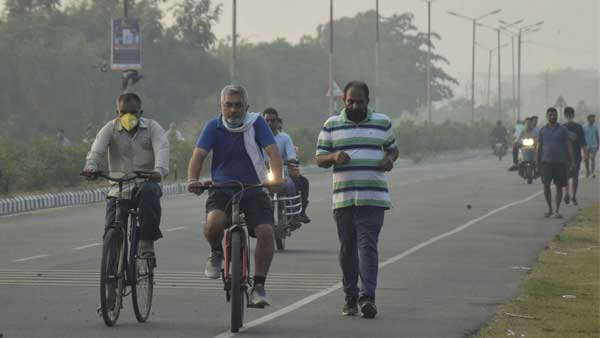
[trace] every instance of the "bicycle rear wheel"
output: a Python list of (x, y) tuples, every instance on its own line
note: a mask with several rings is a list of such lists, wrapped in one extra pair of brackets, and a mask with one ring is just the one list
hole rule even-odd
[(134, 276), (134, 284), (132, 288), (132, 302), (135, 315), (138, 322), (145, 322), (148, 318), (151, 311), (153, 292), (153, 278), (154, 258), (142, 258), (137, 255), (133, 262)]
[(238, 332), (240, 327), (243, 326), (244, 296), (242, 290), (242, 240), (240, 232), (234, 230), (231, 234), (231, 269), (230, 273), (231, 281), (231, 332)]
[(114, 326), (118, 319), (121, 308), (124, 284), (123, 264), (118, 264), (123, 258), (123, 241), (121, 232), (115, 229), (109, 229), (105, 235), (104, 240), (102, 254), (100, 274), (100, 308), (103, 320), (107, 326)]

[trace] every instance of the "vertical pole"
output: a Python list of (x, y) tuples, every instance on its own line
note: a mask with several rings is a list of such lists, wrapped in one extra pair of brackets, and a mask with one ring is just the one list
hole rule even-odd
[(472, 122), (476, 121), (475, 120), (475, 55), (476, 33), (476, 20), (473, 20), (473, 33), (472, 54), (472, 69), (471, 94)]
[(128, 0), (124, 0), (123, 6), (124, 12), (124, 18), (127, 18), (128, 16)]
[(426, 3), (428, 3), (428, 43), (427, 66), (427, 100), (428, 116), (428, 120), (431, 124), (432, 120), (432, 109), (431, 86), (431, 0)]
[(521, 65), (522, 61), (521, 56), (521, 51), (522, 45), (521, 47), (522, 39), (522, 30), (519, 30), (518, 39), (518, 55), (517, 76), (517, 120), (521, 120)]
[(515, 56), (514, 35), (512, 35), (511, 38), (511, 48), (512, 68), (512, 99), (513, 113), (513, 117), (516, 117), (516, 89), (515, 68)]
[(380, 32), (379, 28), (380, 23), (379, 4), (379, 0), (376, 0), (376, 38), (375, 45), (376, 43), (375, 50), (375, 108), (378, 113), (381, 107), (380, 100)]
[(230, 76), (230, 80), (231, 84), (235, 84), (237, 81), (236, 65), (237, 61), (237, 0), (233, 0), (233, 4), (232, 27), (232, 47)]
[(549, 94), (549, 73), (547, 69), (544, 76), (545, 86), (545, 103), (547, 107), (550, 103)]
[(488, 72), (487, 91), (487, 106), (490, 107), (491, 101), (491, 75), (492, 57), (493, 51), (491, 48), (489, 51), (489, 57)]
[(333, 68), (333, 10), (333, 0), (330, 0), (330, 9), (329, 38), (329, 95), (330, 93), (329, 100), (329, 115), (335, 115), (334, 108), (333, 83), (334, 79)]
[(500, 29), (497, 29), (498, 45), (498, 60), (497, 58), (498, 66), (498, 74), (497, 78), (498, 84), (498, 120), (502, 120), (502, 102), (501, 81), (501, 38)]

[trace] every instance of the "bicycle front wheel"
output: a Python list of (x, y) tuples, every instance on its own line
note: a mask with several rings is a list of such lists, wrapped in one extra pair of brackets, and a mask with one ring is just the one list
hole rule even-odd
[(132, 288), (132, 302), (135, 315), (138, 322), (145, 322), (150, 315), (153, 295), (153, 278), (154, 258), (142, 258), (137, 255), (133, 262), (134, 276), (134, 284)]
[(104, 239), (101, 262), (100, 277), (100, 307), (102, 318), (107, 326), (114, 326), (118, 319), (121, 308), (124, 284), (123, 264), (119, 264), (123, 258), (123, 240), (121, 232), (115, 229), (109, 229), (105, 235)]
[(243, 323), (244, 300), (244, 296), (242, 293), (242, 240), (240, 232), (234, 230), (231, 234), (231, 269), (230, 273), (231, 281), (231, 332), (238, 332)]

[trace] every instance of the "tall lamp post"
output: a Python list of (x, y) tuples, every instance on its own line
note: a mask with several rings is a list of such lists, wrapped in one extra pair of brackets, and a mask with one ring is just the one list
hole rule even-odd
[(508, 29), (523, 22), (523, 19), (520, 19), (513, 22), (508, 22), (503, 20), (499, 20), (499, 23), (503, 26), (499, 27), (501, 31), (503, 31), (511, 37), (511, 52), (512, 68), (511, 66), (512, 74), (512, 104), (513, 112), (516, 116), (516, 81), (515, 58), (515, 46), (514, 42), (515, 34)]
[(473, 123), (475, 119), (475, 58), (476, 36), (476, 31), (477, 21), (489, 16), (496, 14), (502, 11), (501, 9), (495, 10), (477, 17), (471, 17), (457, 13), (452, 11), (448, 11), (447, 13), (454, 16), (471, 21), (473, 25), (472, 32), (473, 30), (472, 47), (472, 66), (471, 89), (471, 100), (472, 120)]
[(375, 53), (375, 108), (378, 113), (381, 107), (380, 100), (380, 29), (380, 24), (379, 0), (376, 0), (376, 24)]
[(431, 124), (432, 120), (432, 101), (431, 78), (432, 78), (431, 71), (431, 48), (432, 44), (431, 39), (431, 6), (432, 0), (426, 0), (427, 4), (428, 18), (428, 31), (427, 38), (428, 36), (427, 65), (427, 77), (426, 81), (427, 87), (426, 85), (427, 91), (427, 100), (428, 120)]
[(333, 28), (333, 0), (330, 0), (330, 11), (329, 34), (329, 86), (328, 84), (329, 90), (329, 112), (330, 116), (335, 114), (334, 107), (334, 101), (333, 84), (334, 80), (333, 47), (333, 39), (334, 35)]
[(231, 84), (235, 84), (237, 81), (236, 65), (237, 61), (237, 0), (233, 0), (232, 26), (232, 50), (231, 59), (230, 80)]

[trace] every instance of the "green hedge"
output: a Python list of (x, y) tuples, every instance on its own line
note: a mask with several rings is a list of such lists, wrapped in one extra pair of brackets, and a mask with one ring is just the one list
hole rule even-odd
[[(0, 180), (0, 195), (9, 195), (27, 192), (70, 189), (91, 184), (81, 179), (78, 174), (83, 167), (86, 153), (91, 145), (81, 143), (68, 147), (59, 146), (54, 140), (46, 137), (25, 141), (16, 141), (0, 136), (0, 169), (2, 173)], [(471, 124), (447, 121), (441, 124), (417, 123), (410, 121), (402, 121), (394, 129), (401, 156), (418, 160), (433, 154), (448, 151), (487, 146), (493, 125), (486, 122)], [(187, 177), (187, 165), (195, 144), (195, 138), (180, 142), (171, 139), (170, 175), (167, 182)], [(293, 128), (286, 130), (299, 148), (298, 157), (303, 164), (313, 163), (317, 138), (320, 128)], [(202, 175), (208, 175), (210, 168), (210, 161), (206, 161)]]

